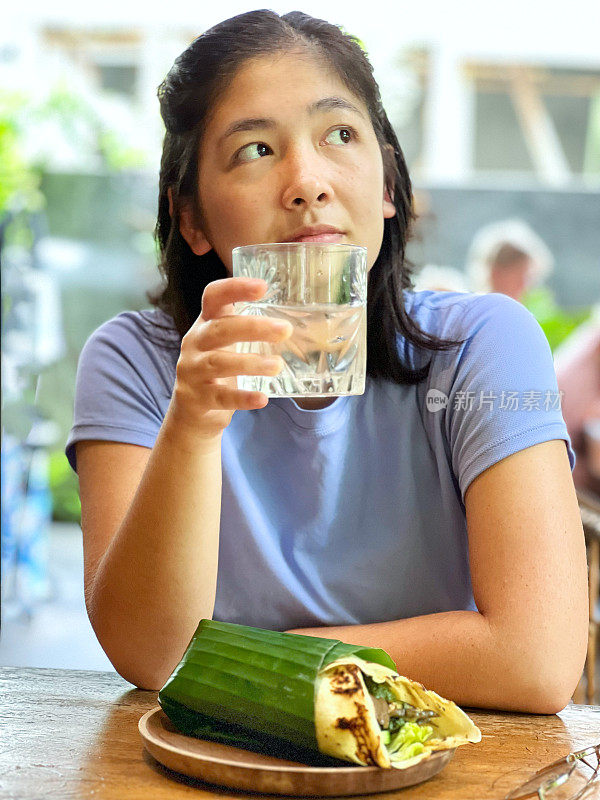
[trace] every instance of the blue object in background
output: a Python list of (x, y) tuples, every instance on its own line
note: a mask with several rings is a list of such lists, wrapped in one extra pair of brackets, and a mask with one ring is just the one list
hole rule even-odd
[[(2, 258), (2, 423), (2, 610), (5, 617), (31, 617), (37, 605), (49, 598), (51, 588), (48, 569), (49, 551), (49, 531), (52, 515), (52, 499), (49, 484), (49, 450), (58, 437), (57, 425), (41, 413), (36, 403), (41, 375), (46, 368), (61, 358), (65, 350), (60, 290), (56, 279), (45, 267), (37, 252), (41, 236), (46, 227), (43, 215), (24, 212), (11, 212), (0, 220), (0, 254)], [(8, 247), (3, 237), (10, 222), (18, 223), (30, 233), (33, 244), (27, 246), (19, 243), (17, 236)]]
[(15, 595), (16, 569), (18, 548), (19, 513), (22, 508), (24, 498), (23, 475), (23, 448), (16, 437), (5, 433), (2, 438), (0, 465), (1, 495), (1, 531), (0, 535), (1, 575), (2, 601), (12, 600)]
[(49, 530), (52, 513), (52, 499), (49, 486), (48, 474), (49, 458), (46, 448), (28, 448), (29, 453), (26, 491), (20, 516), (20, 523), (18, 531), (16, 577), (19, 599), (24, 613), (31, 614), (38, 603), (47, 599), (50, 592), (48, 569)]
[(47, 600), (51, 592), (48, 570), (49, 531), (52, 514), (52, 499), (49, 484), (49, 458), (46, 448), (23, 445), (13, 436), (5, 434), (3, 438), (1, 459), (2, 473), (2, 510), (1, 543), (2, 597), (4, 614), (11, 617), (20, 616), (31, 617), (37, 605)]

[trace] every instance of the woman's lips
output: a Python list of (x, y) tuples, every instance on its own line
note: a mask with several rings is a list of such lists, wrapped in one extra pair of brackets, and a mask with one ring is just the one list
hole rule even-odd
[(308, 225), (296, 229), (288, 241), (295, 242), (309, 242), (338, 243), (346, 236), (344, 232), (335, 226), (321, 223), (322, 224)]
[(293, 242), (313, 242), (334, 243), (338, 243), (342, 241), (345, 234), (339, 233), (321, 233), (301, 235), (291, 240)]

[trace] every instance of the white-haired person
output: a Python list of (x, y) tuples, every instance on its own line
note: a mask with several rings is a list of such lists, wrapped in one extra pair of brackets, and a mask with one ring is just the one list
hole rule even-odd
[(541, 284), (553, 271), (554, 259), (549, 249), (542, 239), (522, 220), (516, 218), (498, 221), (485, 226), (476, 233), (468, 252), (466, 269), (472, 292), (495, 292), (505, 294), (520, 302), (529, 290)]

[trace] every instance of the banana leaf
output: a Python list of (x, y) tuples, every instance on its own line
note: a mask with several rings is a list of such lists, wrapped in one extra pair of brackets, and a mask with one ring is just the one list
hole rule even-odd
[(186, 734), (256, 751), (316, 765), (349, 765), (319, 753), (315, 730), (314, 705), (314, 686), (319, 669), (344, 656), (356, 656), (396, 670), (396, 665), (384, 650), (348, 644), (335, 640), (273, 631), (204, 619), (200, 623), (182, 659), (158, 695), (160, 705), (175, 727)]

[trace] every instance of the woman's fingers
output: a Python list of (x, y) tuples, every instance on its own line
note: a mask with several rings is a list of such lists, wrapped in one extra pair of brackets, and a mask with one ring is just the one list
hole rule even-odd
[(267, 283), (260, 279), (236, 278), (228, 278), (214, 281), (207, 285), (203, 295), (202, 312), (184, 338), (183, 345), (190, 342), (194, 348), (205, 351), (229, 347), (240, 341), (263, 341), (273, 343), (279, 342), (291, 335), (293, 329), (289, 323), (270, 319), (266, 317), (236, 314), (233, 303), (238, 302), (252, 302), (261, 298), (267, 290)]
[(202, 311), (200, 319), (204, 321), (227, 315), (234, 315), (233, 303), (246, 301), (251, 302), (258, 300), (265, 294), (268, 285), (265, 280), (236, 277), (221, 279), (213, 281), (206, 286), (202, 299)]
[(190, 337), (195, 348), (206, 351), (227, 347), (238, 342), (249, 341), (263, 341), (269, 343), (278, 343), (290, 336), (293, 330), (289, 322), (277, 320), (256, 316), (240, 316), (235, 315), (219, 317), (208, 321), (194, 329)]
[(221, 431), (228, 425), (235, 410), (249, 410), (263, 408), (269, 400), (263, 392), (237, 390), (235, 377), (239, 375), (253, 375), (276, 376), (285, 364), (282, 357), (235, 352), (237, 342), (254, 341), (264, 342), (268, 353), (268, 345), (281, 342), (292, 334), (293, 329), (290, 323), (258, 316), (236, 314), (233, 303), (256, 302), (266, 293), (267, 285), (266, 281), (243, 278), (228, 278), (211, 282), (203, 293), (202, 312), (182, 340), (180, 356), (177, 363), (174, 402), (183, 419), (191, 420), (195, 428), (212, 434)]
[(233, 389), (221, 384), (212, 385), (213, 392), (212, 396), (211, 409), (232, 411), (239, 410), (250, 410), (264, 407), (268, 403), (268, 398), (263, 392), (252, 392)]
[(256, 354), (241, 354), (224, 350), (215, 350), (207, 352), (200, 353), (197, 360), (196, 368), (203, 381), (231, 377), (239, 375), (258, 375), (273, 376), (278, 374), (284, 367), (284, 360), (279, 356), (264, 356)]

